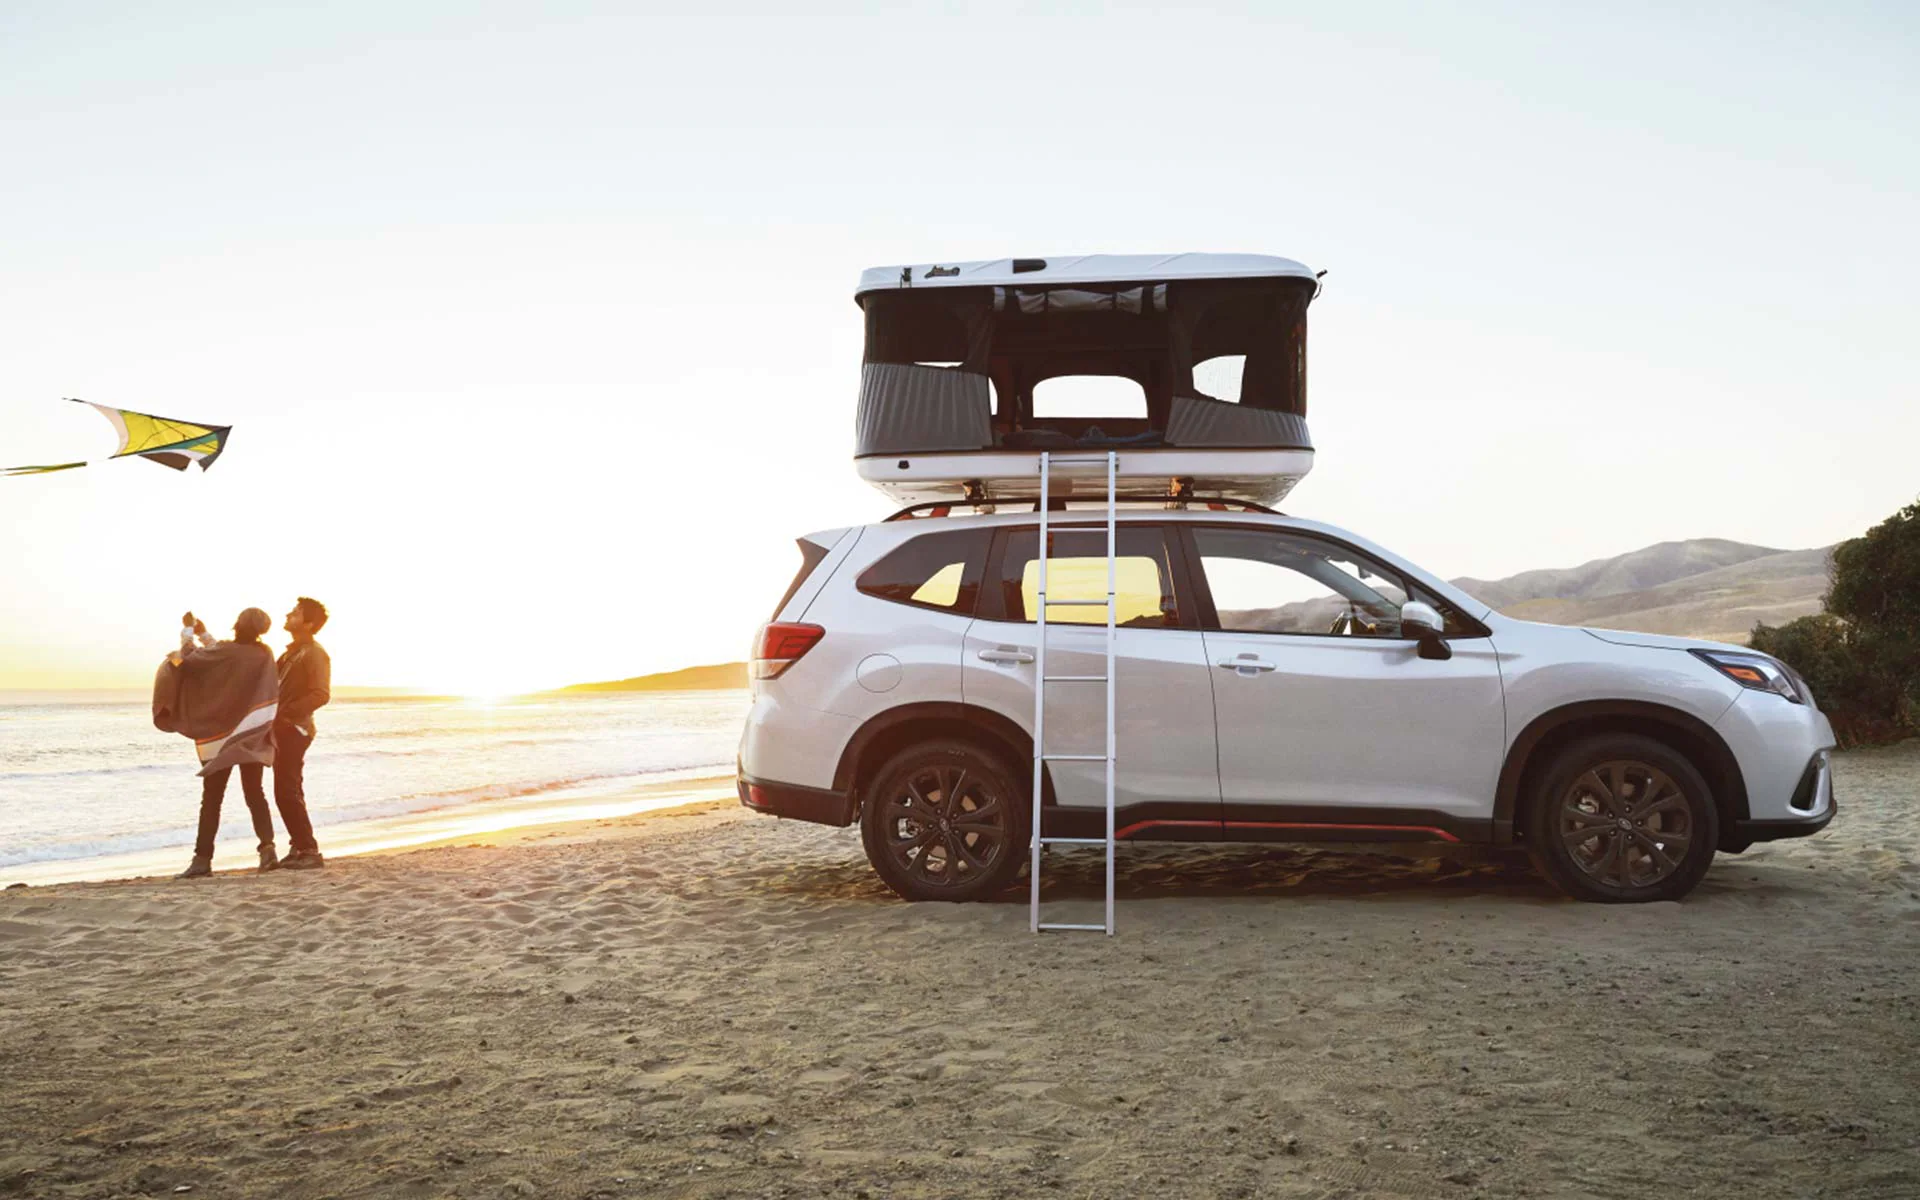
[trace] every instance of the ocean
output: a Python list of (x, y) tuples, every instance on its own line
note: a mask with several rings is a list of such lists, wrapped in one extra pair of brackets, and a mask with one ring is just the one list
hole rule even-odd
[[(305, 793), (323, 852), (436, 840), (465, 831), (623, 813), (696, 798), (668, 786), (732, 773), (741, 726), (751, 700), (745, 691), (564, 696), (483, 703), (451, 699), (339, 699), (317, 714), (319, 736), (307, 757)], [(0, 693), (0, 884), (123, 876), (184, 867), (192, 851), (200, 784), (191, 743), (153, 728), (145, 694)], [(215, 867), (250, 866), (254, 843), (237, 772), (228, 784)], [(278, 847), (286, 853), (286, 831), (275, 812)]]

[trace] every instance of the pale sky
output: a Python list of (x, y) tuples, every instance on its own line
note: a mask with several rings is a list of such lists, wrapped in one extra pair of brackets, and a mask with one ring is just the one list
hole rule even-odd
[(499, 692), (739, 658), (798, 563), (797, 534), (882, 518), (892, 506), (855, 477), (850, 455), (861, 327), (850, 293), (862, 267), (900, 262), (1105, 252), (1239, 251), (1285, 255), (1330, 271), (1310, 315), (1309, 417), (1319, 462), (1284, 507), (1351, 528), (1446, 575), (1498, 576), (1701, 535), (1801, 548), (1853, 536), (1920, 493), (1920, 24), (1912, 6), (1509, 5), (1102, 7), (881, 7), (830, 15), (704, 6), (692, 17), (613, 3), (60, 4), (12, 0), (0, 21), (0, 465), (102, 457), (113, 445), (106, 423), (65, 396), (236, 426), (229, 451), (206, 475), (127, 460), (54, 476), (0, 479), (0, 687), (143, 685), (189, 606), (223, 630), (246, 604), (281, 615), (301, 592), (326, 601), (337, 681)]

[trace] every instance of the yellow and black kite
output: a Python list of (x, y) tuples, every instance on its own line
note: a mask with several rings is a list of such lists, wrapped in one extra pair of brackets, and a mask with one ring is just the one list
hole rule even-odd
[[(205, 471), (223, 453), (232, 426), (214, 426), (74, 400), (94, 408), (109, 420), (120, 439), (120, 446), (110, 458), (141, 457), (182, 472), (196, 462)], [(0, 468), (0, 475), (44, 474), (87, 466), (86, 462)]]

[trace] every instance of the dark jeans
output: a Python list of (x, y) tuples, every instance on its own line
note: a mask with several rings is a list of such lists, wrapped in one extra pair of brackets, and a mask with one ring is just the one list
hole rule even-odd
[[(197, 857), (211, 858), (219, 826), (223, 799), (233, 768), (228, 766), (203, 776), (202, 798), (194, 852)], [(264, 847), (272, 846), (275, 834), (266, 801), (263, 784), (264, 764), (244, 763), (239, 765), (244, 797), (259, 844)]]
[(318, 848), (305, 802), (303, 780), (304, 758), (312, 739), (303, 735), (290, 723), (276, 722), (274, 726), (275, 752), (273, 787), (275, 804), (288, 831), (292, 852), (317, 852)]

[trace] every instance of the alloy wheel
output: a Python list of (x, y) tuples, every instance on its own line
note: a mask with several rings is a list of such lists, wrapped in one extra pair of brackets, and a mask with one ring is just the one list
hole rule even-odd
[(1006, 803), (984, 776), (959, 765), (932, 763), (907, 772), (883, 802), (885, 849), (892, 860), (909, 878), (934, 887), (956, 887), (969, 883), (988, 871), (1007, 851), (1010, 822)]
[(1655, 886), (1679, 870), (1688, 853), (1695, 830), (1686, 793), (1665, 773), (1643, 761), (1625, 759), (1602, 762), (1576, 777), (1565, 792), (1558, 811), (1558, 835), (1572, 863), (1587, 876), (1606, 887), (1629, 891)]

